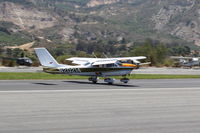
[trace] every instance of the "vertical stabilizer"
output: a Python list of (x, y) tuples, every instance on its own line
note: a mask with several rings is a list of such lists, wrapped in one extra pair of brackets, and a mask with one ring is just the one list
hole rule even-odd
[(42, 66), (51, 67), (58, 67), (59, 65), (57, 62), (47, 50), (46, 48), (34, 48), (35, 51), (37, 56), (38, 56), (40, 62)]

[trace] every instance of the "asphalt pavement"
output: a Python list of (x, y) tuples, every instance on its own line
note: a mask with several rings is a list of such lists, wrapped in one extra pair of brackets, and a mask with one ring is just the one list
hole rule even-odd
[(108, 85), (102, 82), (98, 84), (92, 84), (85, 80), (4, 80), (0, 81), (0, 133), (190, 133), (200, 133), (200, 84), (199, 79), (181, 79), (171, 80), (165, 79), (163, 80), (132, 80), (129, 84), (125, 85), (118, 82), (113, 85)]

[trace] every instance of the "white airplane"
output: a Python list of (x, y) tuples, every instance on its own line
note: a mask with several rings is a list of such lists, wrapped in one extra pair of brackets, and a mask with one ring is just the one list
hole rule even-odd
[(137, 60), (147, 59), (146, 58), (145, 56), (131, 57), (110, 58), (87, 58), (73, 57), (65, 60), (72, 61), (72, 63), (77, 64), (76, 66), (69, 65), (63, 64), (59, 64), (45, 48), (35, 48), (35, 51), (38, 57), (40, 62), (43, 67), (43, 71), (48, 73), (57, 74), (79, 75), (84, 76), (89, 76), (91, 77), (87, 80), (94, 82), (92, 83), (97, 83), (100, 76), (101, 77), (105, 77), (104, 82), (106, 82), (110, 84), (113, 84), (115, 80), (114, 78), (109, 78), (109, 76), (123, 76), (123, 77), (120, 81), (124, 83), (128, 83), (129, 79), (125, 77), (127, 76), (125, 75), (129, 75), (133, 69), (137, 69), (139, 64), (140, 65), (144, 65)]
[(192, 68), (194, 66), (200, 66), (200, 57), (185, 57), (179, 56), (181, 57), (177, 56), (171, 56), (171, 60), (172, 59), (178, 60), (177, 64), (178, 62), (178, 65), (185, 67), (189, 67)]

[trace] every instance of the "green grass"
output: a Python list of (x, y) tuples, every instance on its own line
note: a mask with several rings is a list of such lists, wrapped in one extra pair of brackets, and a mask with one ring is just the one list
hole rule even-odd
[[(52, 79), (86, 79), (89, 77), (85, 76), (78, 76), (62, 75), (56, 75), (44, 73), (27, 73), (7, 72), (3, 72), (1, 73), (0, 74), (0, 80), (17, 80), (34, 79)], [(171, 75), (153, 74), (133, 74), (129, 76), (128, 77), (128, 78), (133, 79), (175, 79), (192, 78), (200, 78), (200, 75)], [(118, 77), (114, 77), (118, 79), (121, 78), (120, 76)]]
[(23, 73), (19, 72), (21, 73), (15, 72), (13, 73), (9, 72), (3, 72), (1, 73), (0, 74), (0, 80), (10, 80), (25, 79), (87, 79), (87, 77), (76, 76), (64, 75), (55, 74), (41, 73), (35, 73), (21, 72)]

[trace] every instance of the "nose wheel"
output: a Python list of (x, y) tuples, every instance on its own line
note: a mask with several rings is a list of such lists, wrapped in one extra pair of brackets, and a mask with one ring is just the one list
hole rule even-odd
[(129, 81), (129, 79), (127, 78), (123, 78), (119, 80), (124, 83), (128, 83)]

